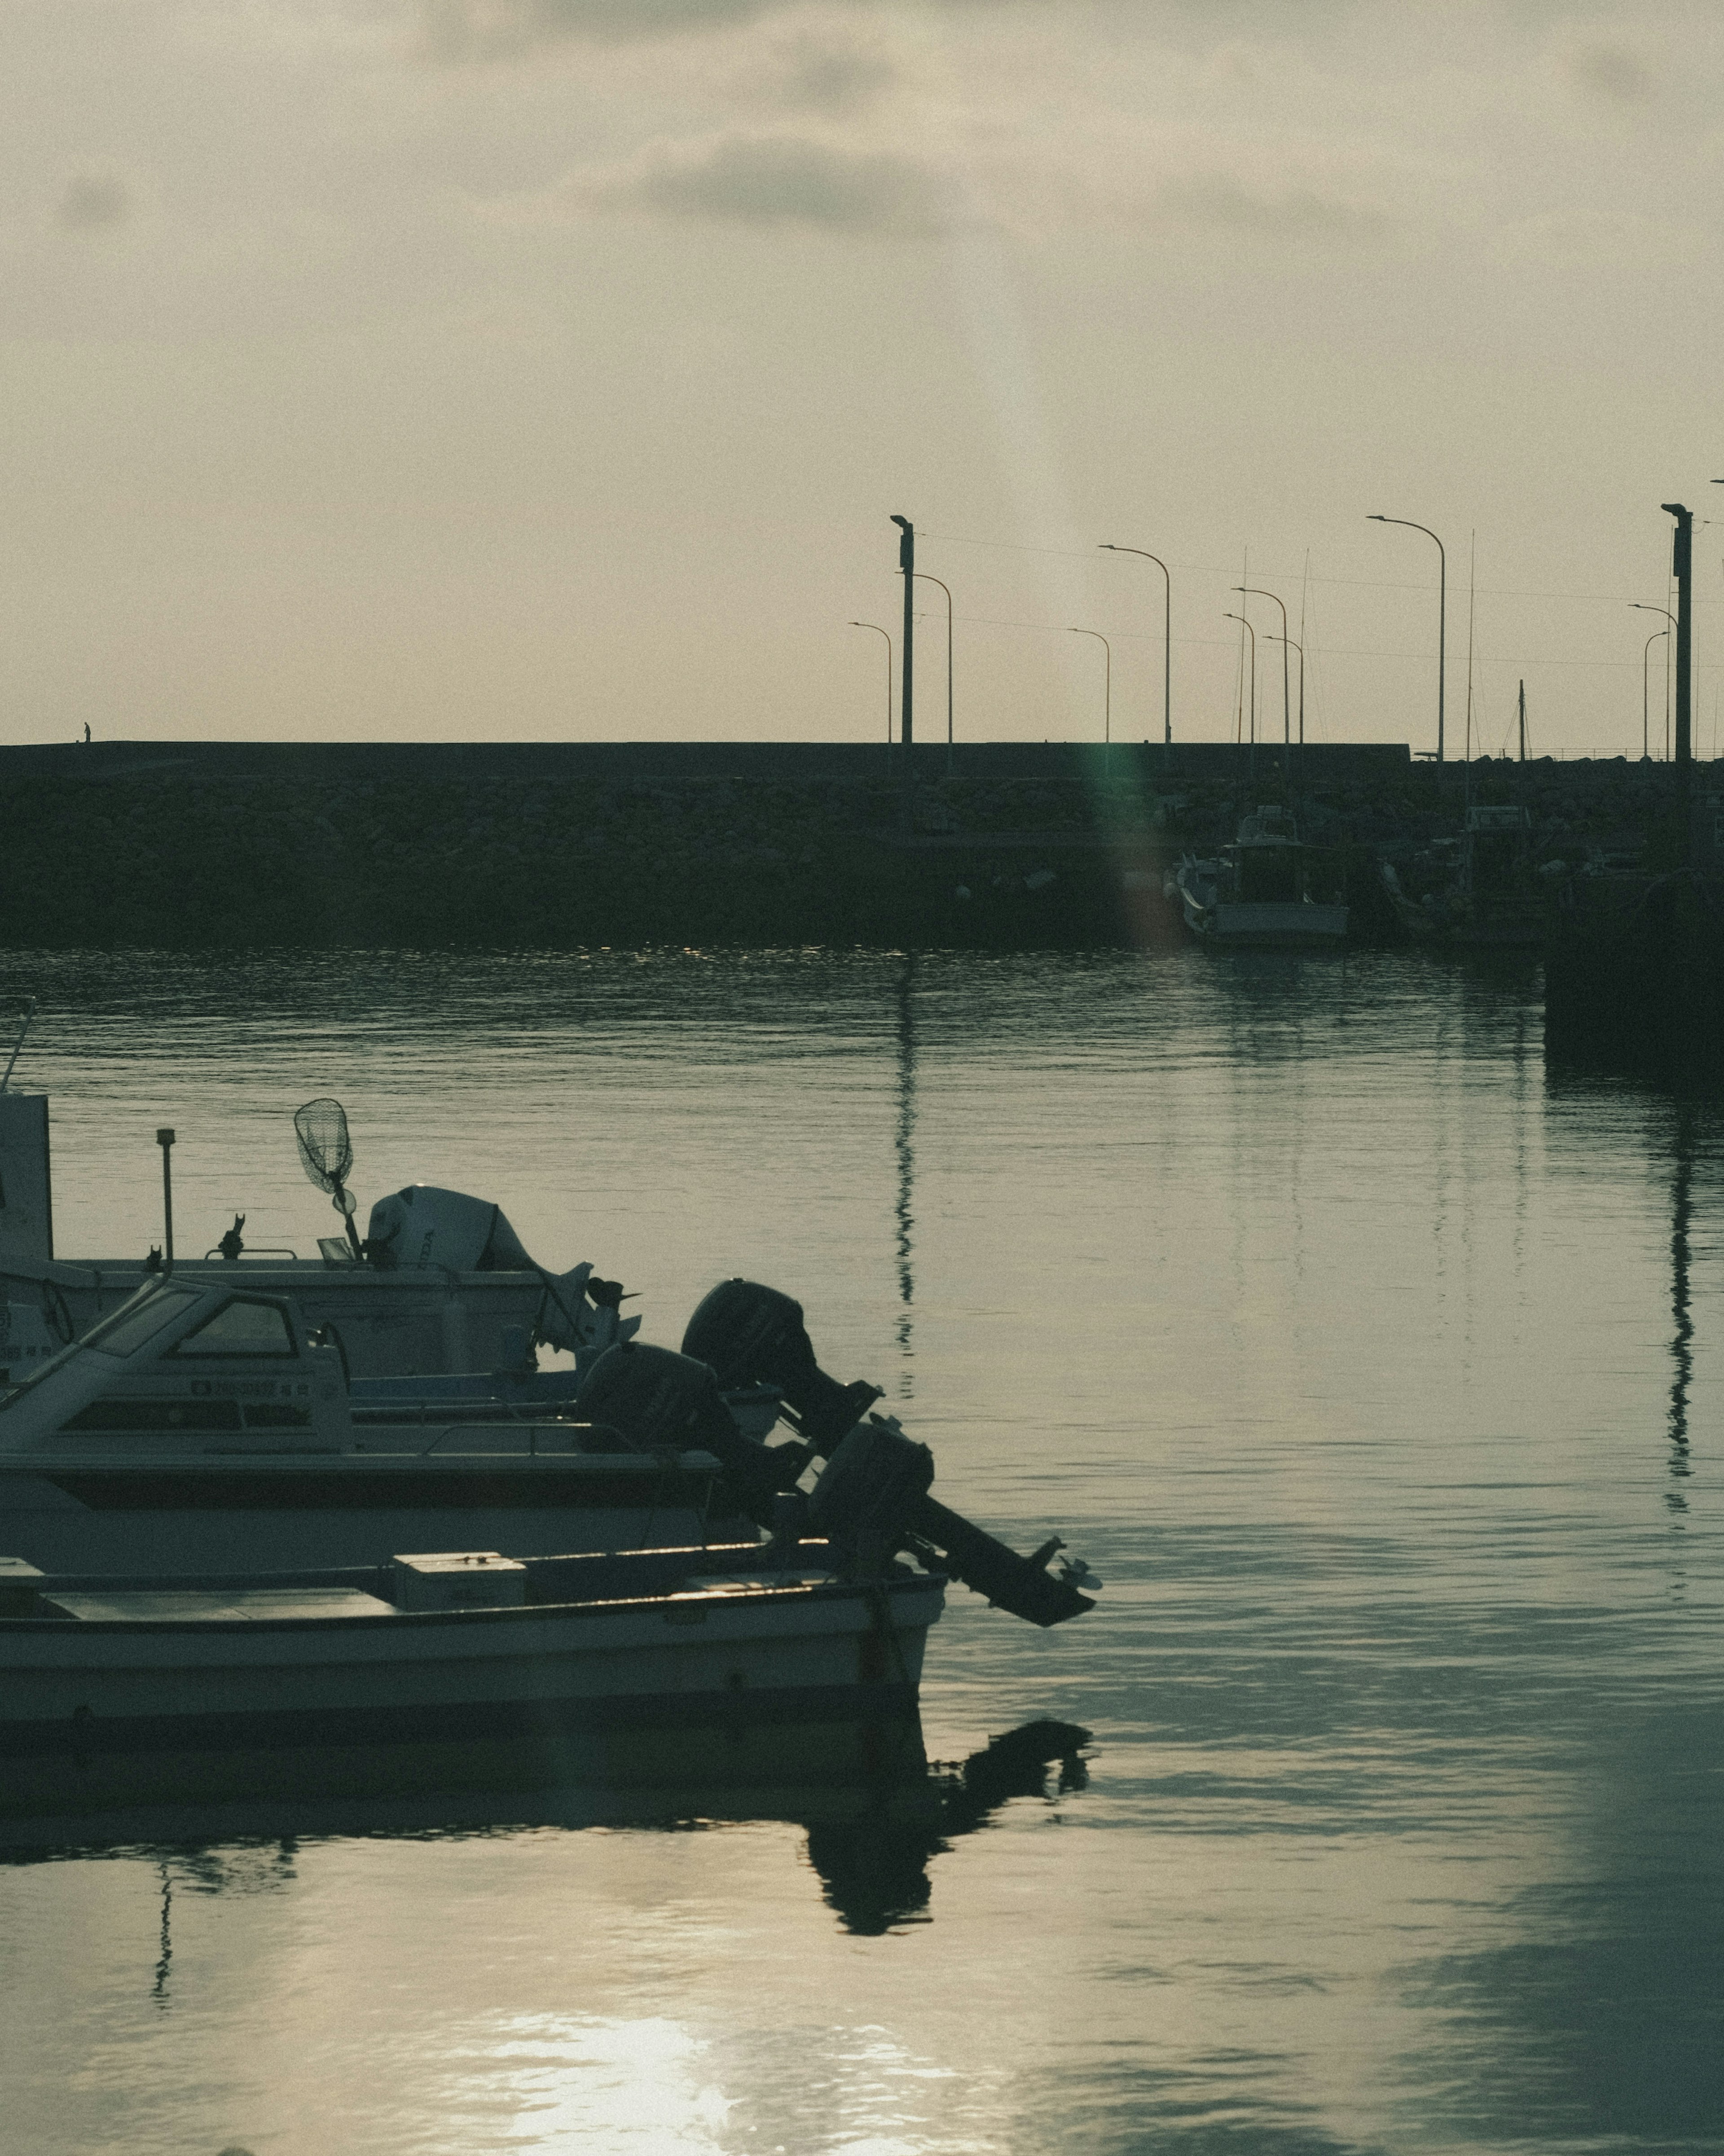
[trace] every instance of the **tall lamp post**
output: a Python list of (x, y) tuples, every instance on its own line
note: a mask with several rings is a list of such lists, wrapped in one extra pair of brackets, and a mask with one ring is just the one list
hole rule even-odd
[[(1657, 640), (1659, 635), (1670, 634), (1667, 631), (1655, 633), (1648, 641), (1646, 649), (1643, 654), (1643, 761), (1649, 760), (1650, 749), (1646, 664), (1651, 642)], [(1650, 611), (1658, 613), (1670, 624), (1671, 631), (1678, 626), (1676, 617), (1667, 609), (1644, 603), (1629, 603), (1632, 610)], [(1669, 756), (1669, 682), (1667, 665), (1666, 677), (1666, 761)]]
[(886, 706), (885, 739), (889, 758), (893, 734), (892, 658), (892, 641), (890, 633), (880, 625), (859, 621), (851, 621), (848, 625), (870, 629), (882, 635), (886, 645)]
[(913, 523), (903, 516), (893, 514), (890, 520), (900, 529), (900, 567), (903, 580), (903, 608), (900, 667), (900, 823), (903, 834), (907, 839), (914, 826), (915, 781), (913, 752), (914, 610), (913, 596), (915, 540)]
[(1164, 745), (1171, 746), (1172, 740), (1171, 724), (1171, 577), (1166, 564), (1158, 557), (1142, 549), (1101, 542), (1101, 550), (1128, 552), (1152, 561), (1163, 573), (1165, 586), (1164, 607)]
[(922, 580), (934, 582), (946, 596), (947, 620), (947, 776), (952, 776), (953, 766), (952, 633), (953, 624), (952, 598), (949, 588), (942, 579), (923, 572), (913, 572), (914, 575)]
[(1427, 526), (1406, 520), (1372, 513), (1367, 519), (1417, 530), (1433, 539), (1439, 552), (1439, 692), (1437, 762), (1441, 767), (1444, 754), (1444, 705), (1446, 639), (1446, 552), (1439, 536)]
[(1255, 751), (1256, 718), (1255, 676), (1255, 629), (1244, 614), (1226, 610), (1223, 618), (1238, 620), (1244, 626), (1250, 639), (1249, 701), (1250, 720), (1249, 745)]

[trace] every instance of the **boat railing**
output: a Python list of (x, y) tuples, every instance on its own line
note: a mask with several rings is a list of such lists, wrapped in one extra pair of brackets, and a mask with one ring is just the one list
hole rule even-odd
[[(538, 1439), (541, 1430), (552, 1430), (565, 1444), (555, 1455), (547, 1450), (546, 1457), (563, 1457), (568, 1450), (585, 1450), (584, 1445), (573, 1440), (590, 1436), (602, 1436), (613, 1441), (610, 1450), (619, 1454), (640, 1453), (648, 1450), (614, 1426), (593, 1423), (549, 1424), (542, 1414), (529, 1419), (523, 1404), (510, 1403), (510, 1413), (490, 1427), (499, 1429), (516, 1428), (526, 1435), (527, 1457), (538, 1457)], [(437, 1452), (447, 1439), (460, 1431), (469, 1431), (472, 1425), (449, 1420), (415, 1456), (424, 1460)]]

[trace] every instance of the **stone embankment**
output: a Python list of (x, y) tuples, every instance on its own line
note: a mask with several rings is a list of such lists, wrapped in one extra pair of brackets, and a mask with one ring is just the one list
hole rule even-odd
[[(1285, 795), (1276, 761), (1193, 756), (1191, 772), (1136, 755), (1049, 761), (1045, 776), (942, 775), (931, 762), (911, 808), (882, 757), (831, 773), (793, 767), (789, 776), (568, 775), (565, 768), (453, 775), (434, 754), (393, 750), (386, 770), (305, 748), (263, 768), (224, 767), (219, 760), (54, 757), (51, 769), (0, 756), (0, 940), (13, 947), (571, 947), (659, 942), (983, 943), (1151, 942), (1177, 932), (1160, 886), (1168, 861), (1225, 839), (1247, 808)], [(1296, 801), (1307, 836), (1342, 852), (1362, 933), (1393, 934), (1375, 878), (1379, 850), (1419, 844), (1459, 827), (1463, 776), (1387, 755), (1311, 764)], [(1576, 862), (1603, 848), (1659, 865), (1672, 847), (1668, 769), (1622, 762), (1474, 766), (1473, 798), (1523, 800), (1532, 810), (1541, 859)]]

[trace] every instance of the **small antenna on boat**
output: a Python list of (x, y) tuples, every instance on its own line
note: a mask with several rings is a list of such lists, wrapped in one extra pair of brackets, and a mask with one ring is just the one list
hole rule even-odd
[(176, 1138), (176, 1132), (172, 1127), (161, 1127), (156, 1131), (156, 1140), (162, 1151), (162, 1160), (164, 1224), (164, 1271), (172, 1273), (174, 1259), (171, 1154)]
[(18, 1031), (3, 1074), (0, 1075), (0, 1095), (7, 1091), (15, 1065), (36, 1009), (35, 998), (27, 998), (23, 1004)]
[(296, 1111), (294, 1120), (301, 1162), (309, 1179), (331, 1196), (335, 1207), (344, 1217), (347, 1235), (356, 1260), (363, 1257), (362, 1245), (353, 1220), (357, 1202), (345, 1186), (354, 1158), (345, 1111), (339, 1101), (326, 1096), (305, 1104)]

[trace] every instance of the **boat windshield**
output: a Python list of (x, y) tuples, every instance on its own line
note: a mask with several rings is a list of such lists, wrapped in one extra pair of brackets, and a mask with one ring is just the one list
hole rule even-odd
[(163, 1284), (136, 1295), (110, 1317), (100, 1322), (74, 1345), (116, 1357), (126, 1358), (165, 1328), (174, 1319), (185, 1314), (208, 1291)]
[(122, 1360), (182, 1317), (208, 1292), (206, 1289), (184, 1287), (163, 1282), (147, 1285), (107, 1318), (41, 1364), (14, 1387), (0, 1395), (0, 1412), (12, 1406), (89, 1349)]

